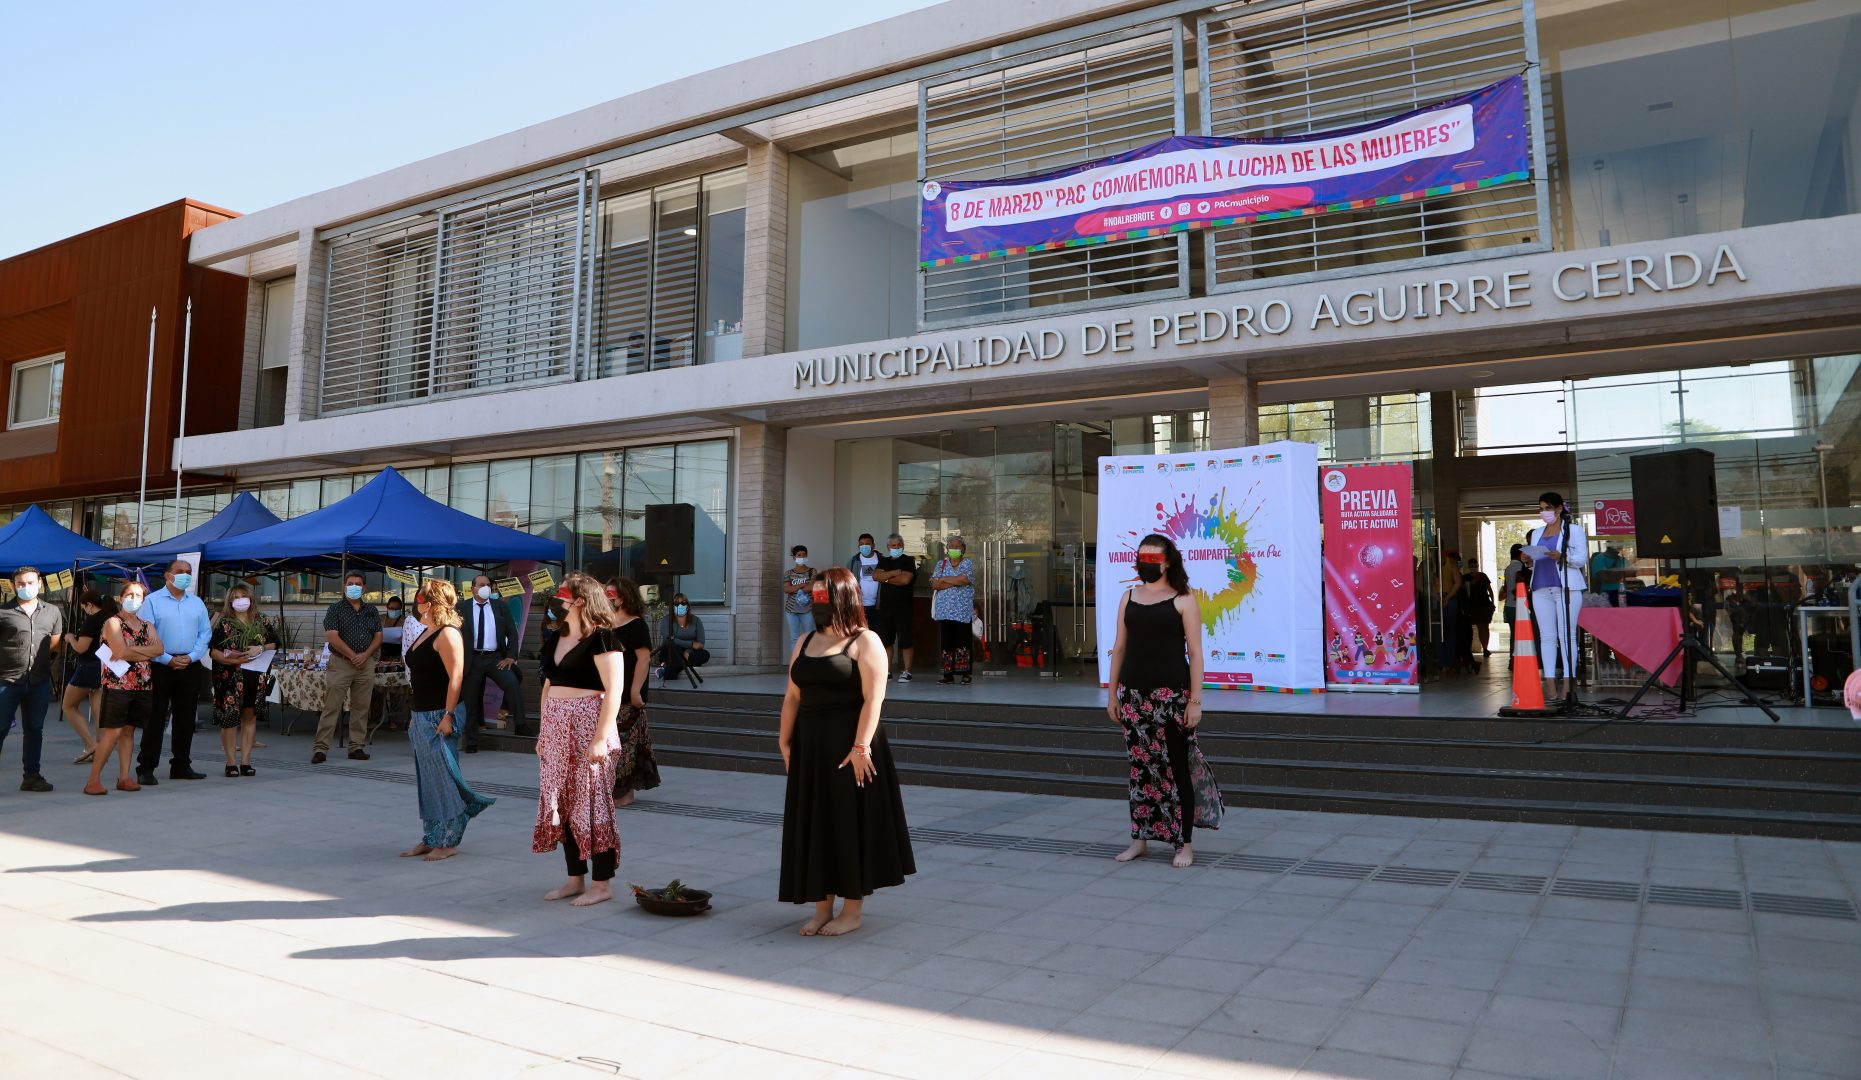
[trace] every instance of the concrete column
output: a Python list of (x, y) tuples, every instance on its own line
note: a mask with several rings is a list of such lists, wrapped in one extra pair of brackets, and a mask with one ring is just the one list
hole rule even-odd
[(236, 426), (240, 431), (254, 426), (256, 413), (257, 385), (260, 375), (259, 367), (262, 341), (265, 286), (263, 282), (248, 280), (244, 343), (242, 355), (238, 412)]
[(764, 356), (786, 351), (788, 211), (789, 162), (787, 152), (776, 144), (764, 143), (748, 149), (745, 220), (745, 246), (743, 355)]
[(741, 666), (779, 667), (783, 663), (785, 639), (781, 615), (782, 594), (775, 581), (785, 548), (782, 534), (786, 447), (786, 429), (758, 424), (737, 428), (737, 478), (733, 538), (734, 559), (732, 581), (733, 628), (732, 663)]
[(1258, 394), (1256, 380), (1246, 376), (1230, 376), (1211, 379), (1208, 386), (1211, 448), (1226, 448), (1255, 445), (1259, 442)]
[(1349, 462), (1365, 460), (1371, 456), (1373, 442), (1370, 427), (1371, 420), (1367, 397), (1357, 396), (1333, 400), (1334, 460)]
[(296, 249), (296, 272), (293, 289), (291, 346), (284, 412), (286, 425), (316, 417), (320, 394), (325, 285), (327, 266), (324, 246), (317, 241), (313, 229), (300, 231)]

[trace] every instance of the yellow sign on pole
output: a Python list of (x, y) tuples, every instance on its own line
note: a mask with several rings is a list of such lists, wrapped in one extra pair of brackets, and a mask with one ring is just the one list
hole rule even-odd
[(416, 584), (416, 578), (407, 571), (394, 568), (385, 568), (385, 575), (391, 580), (410, 587)]
[(0, 599), (9, 600), (14, 598), (15, 592), (11, 578), (0, 578)]
[(528, 581), (534, 591), (543, 592), (553, 591), (556, 586), (556, 581), (548, 568), (542, 568), (532, 572), (528, 576)]
[(74, 584), (74, 578), (72, 572), (68, 569), (57, 572), (55, 576), (57, 583), (55, 587), (55, 591), (63, 591), (71, 589)]
[(497, 579), (493, 584), (500, 597), (508, 598), (522, 595), (523, 591), (522, 581), (514, 577), (509, 578)]

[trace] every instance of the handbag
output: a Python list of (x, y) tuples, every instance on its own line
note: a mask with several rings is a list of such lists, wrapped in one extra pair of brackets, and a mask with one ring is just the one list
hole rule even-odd
[(1191, 786), (1194, 796), (1194, 824), (1197, 829), (1218, 830), (1225, 812), (1221, 791), (1212, 768), (1201, 751), (1194, 732), (1190, 730), (1188, 741)]

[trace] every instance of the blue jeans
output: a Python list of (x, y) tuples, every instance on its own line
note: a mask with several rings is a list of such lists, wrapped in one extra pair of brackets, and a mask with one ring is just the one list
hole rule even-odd
[(0, 681), (0, 748), (10, 731), (17, 711), (24, 729), (23, 773), (28, 776), (40, 774), (44, 719), (50, 705), (52, 684), (49, 679), (35, 683), (24, 681)]
[(806, 633), (814, 628), (813, 615), (812, 611), (797, 613), (784, 610), (783, 614), (787, 635), (787, 653), (792, 654), (796, 644)]

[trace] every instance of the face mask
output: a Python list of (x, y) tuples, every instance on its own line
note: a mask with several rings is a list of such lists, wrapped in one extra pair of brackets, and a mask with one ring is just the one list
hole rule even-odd
[(812, 605), (813, 615), (817, 629), (827, 630), (832, 625), (832, 609), (831, 604), (823, 602), (817, 602)]
[(187, 573), (171, 575), (170, 581), (173, 588), (184, 591), (190, 587), (193, 581), (192, 575)]
[(1540, 516), (1543, 522), (1547, 525), (1553, 524), (1557, 522), (1559, 515), (1557, 511), (1548, 509), (1542, 510)]
[(798, 567), (802, 567), (807, 565), (807, 558), (804, 556), (799, 556), (794, 558), (794, 564)]
[(948, 556), (951, 561), (959, 561), (963, 558), (964, 552), (961, 548), (948, 549)]
[(871, 544), (861, 544), (859, 547), (859, 552), (862, 557), (867, 557), (872, 554), (873, 548)]
[(251, 605), (250, 599), (241, 597), (233, 600), (231, 606), (234, 611), (239, 612), (243, 612), (249, 609)]
[(347, 585), (344, 592), (347, 599), (353, 601), (357, 601), (361, 599), (363, 595), (363, 587), (359, 585)]
[(888, 555), (894, 559), (903, 555), (904, 551), (903, 547), (892, 547), (888, 549)]
[(393, 609), (391, 608), (387, 610), (387, 617), (389, 621), (399, 621), (403, 616), (403, 611), (400, 609)]
[(1163, 568), (1160, 564), (1150, 563), (1139, 563), (1136, 568), (1137, 575), (1144, 583), (1153, 583), (1161, 579), (1163, 572)]
[(17, 594), (21, 600), (29, 602), (36, 600), (40, 592), (40, 585), (37, 583), (26, 585), (22, 585), (17, 590)]
[(475, 591), (475, 595), (481, 600), (489, 600), (492, 595), (492, 589), (488, 586), (480, 586)]
[(120, 601), (120, 606), (123, 611), (133, 614), (139, 610), (143, 602), (143, 598), (135, 595), (122, 597)]
[(675, 605), (673, 609), (675, 615), (682, 617), (686, 615), (689, 609), (687, 605), (679, 604), (681, 605)]

